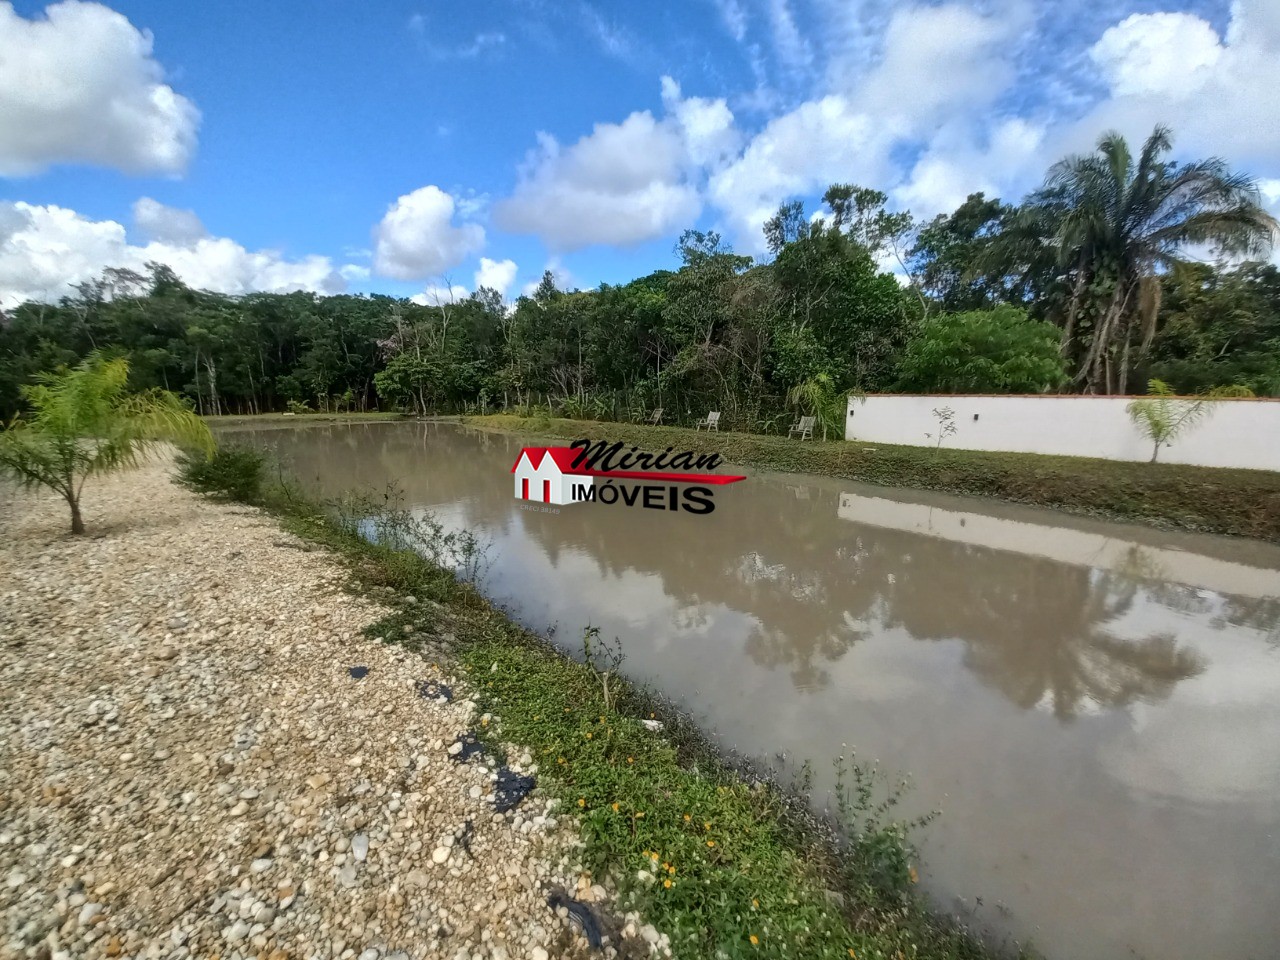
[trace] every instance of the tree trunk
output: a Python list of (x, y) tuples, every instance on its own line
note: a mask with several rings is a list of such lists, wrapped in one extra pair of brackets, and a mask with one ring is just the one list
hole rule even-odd
[(1153, 453), (1150, 462), (1155, 464), (1157, 461), (1158, 453), (1160, 446), (1160, 441), (1154, 441)]
[(73, 535), (84, 535), (85, 529), (79, 506), (78, 499), (73, 496), (68, 496), (67, 499), (70, 509), (71, 515), (71, 531)]

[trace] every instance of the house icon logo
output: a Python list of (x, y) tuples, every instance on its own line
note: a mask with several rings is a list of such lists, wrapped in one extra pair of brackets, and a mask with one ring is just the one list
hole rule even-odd
[[(568, 447), (524, 447), (511, 469), (515, 499), (527, 502), (560, 506), (586, 502), (701, 514), (714, 512), (713, 489), (745, 480), (745, 476), (696, 471), (716, 469), (720, 462), (718, 453), (699, 454), (689, 451), (672, 455), (672, 448), (657, 454), (641, 452), (635, 447), (625, 452), (623, 443), (585, 440), (576, 440)], [(542, 512), (559, 513), (549, 507), (531, 508)]]
[(573, 472), (573, 462), (580, 452), (568, 447), (525, 447), (511, 470), (514, 477), (514, 494), (517, 499), (550, 504), (565, 505), (583, 502), (588, 499), (586, 492), (593, 485), (593, 477)]

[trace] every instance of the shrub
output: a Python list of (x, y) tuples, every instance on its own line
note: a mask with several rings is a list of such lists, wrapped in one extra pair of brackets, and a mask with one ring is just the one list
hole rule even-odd
[(1021, 309), (1003, 305), (994, 309), (943, 315), (929, 320), (908, 344), (900, 362), (898, 390), (927, 393), (1038, 393), (1058, 388), (1067, 378), (1059, 348), (1060, 332), (1050, 323), (1029, 319)]
[(184, 453), (179, 456), (179, 480), (186, 486), (198, 492), (236, 501), (255, 503), (260, 501), (265, 468), (265, 456), (259, 452), (245, 447), (219, 447), (208, 460), (201, 454)]

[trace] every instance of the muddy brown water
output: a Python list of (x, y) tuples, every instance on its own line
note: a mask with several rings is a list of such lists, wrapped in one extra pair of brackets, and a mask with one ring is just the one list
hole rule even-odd
[(1049, 958), (1272, 958), (1280, 956), (1280, 547), (1247, 541), (1163, 532), (988, 501), (862, 486), (848, 481), (746, 470), (748, 481), (716, 490), (716, 512), (706, 516), (587, 503), (544, 514), (515, 499), (510, 471), (523, 443), (517, 438), (434, 423), (371, 423), (235, 430), (236, 437), (273, 450), (301, 481), (325, 493), (397, 485), (407, 504), (482, 535), (490, 545), (483, 590), (525, 624), (575, 648), (587, 623), (621, 639), (627, 674), (650, 683), (689, 710), (727, 747), (790, 769), (811, 760), (819, 788), (829, 788), (831, 759), (849, 750), (913, 781), (907, 812), (943, 811), (920, 835), (924, 887), (935, 903), (998, 941), (1029, 943)]

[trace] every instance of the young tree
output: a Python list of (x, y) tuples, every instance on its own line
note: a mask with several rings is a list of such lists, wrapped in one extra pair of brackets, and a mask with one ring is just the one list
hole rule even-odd
[(1132, 421), (1153, 443), (1152, 463), (1156, 463), (1160, 447), (1170, 443), (1211, 411), (1211, 407), (1202, 399), (1182, 399), (1177, 397), (1171, 387), (1159, 380), (1151, 380), (1148, 385), (1150, 396), (1131, 402), (1126, 409)]
[(83, 485), (87, 477), (135, 466), (150, 453), (156, 443), (167, 440), (211, 453), (215, 444), (207, 426), (178, 395), (158, 389), (136, 394), (127, 391), (128, 361), (121, 359), (108, 360), (95, 353), (73, 369), (43, 375), (23, 392), (32, 414), (15, 418), (0, 436), (0, 474), (9, 474), (25, 487), (48, 486), (66, 499), (70, 510), (72, 534), (85, 533), (79, 505)]

